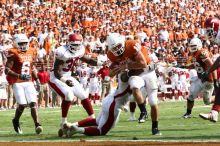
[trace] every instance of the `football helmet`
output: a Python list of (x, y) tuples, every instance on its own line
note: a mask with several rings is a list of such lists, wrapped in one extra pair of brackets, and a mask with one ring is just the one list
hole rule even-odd
[(118, 56), (122, 55), (124, 53), (125, 47), (124, 49), (125, 43), (125, 39), (118, 33), (110, 33), (107, 37), (106, 44), (107, 42), (108, 49), (114, 54), (112, 55)]
[(80, 51), (80, 50), (82, 47), (83, 37), (79, 34), (70, 34), (68, 37), (68, 39), (67, 46), (69, 50), (71, 53), (75, 53), (79, 51)]
[(219, 30), (220, 28), (220, 20), (218, 18), (214, 17), (209, 17), (211, 18), (206, 19), (204, 26), (205, 26), (205, 35), (210, 41), (214, 41), (215, 43), (220, 44), (220, 39), (218, 39), (216, 38)]
[(202, 41), (198, 38), (195, 38), (191, 39), (191, 40), (189, 44), (190, 52), (192, 53), (196, 52), (196, 51), (201, 49), (202, 47)]
[(23, 52), (27, 51), (29, 47), (29, 41), (28, 37), (24, 34), (16, 34), (14, 37), (14, 43), (15, 47)]

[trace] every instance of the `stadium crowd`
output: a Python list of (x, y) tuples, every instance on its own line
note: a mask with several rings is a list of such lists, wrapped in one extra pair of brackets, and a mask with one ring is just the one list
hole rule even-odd
[[(7, 50), (13, 47), (14, 43), (14, 35), (23, 33), (28, 36), (30, 47), (35, 49), (37, 57), (35, 63), (37, 67), (41, 86), (38, 91), (38, 106), (49, 107), (60, 106), (61, 102), (55, 93), (50, 90), (48, 85), (49, 77), (49, 73), (54, 61), (54, 53), (57, 48), (67, 43), (69, 34), (75, 33), (83, 35), (83, 45), (86, 50), (86, 56), (93, 58), (98, 58), (104, 62), (103, 66), (95, 69), (97, 79), (93, 80), (88, 80), (94, 72), (94, 67), (80, 61), (76, 62), (77, 66), (73, 68), (72, 73), (80, 82), (88, 93), (90, 98), (94, 104), (99, 100), (100, 104), (106, 93), (111, 92), (111, 85), (114, 87), (116, 83), (115, 78), (110, 79), (109, 75), (109, 63), (106, 53), (108, 49), (106, 43), (106, 39), (109, 33), (118, 33), (122, 35), (125, 40), (136, 40), (150, 52), (153, 61), (163, 67), (157, 69), (158, 80), (161, 80), (160, 84), (167, 84), (166, 88), (171, 88), (171, 96), (167, 95), (167, 90), (160, 89), (160, 95), (162, 100), (169, 98), (179, 99), (180, 96), (186, 99), (190, 82), (190, 74), (192, 80), (192, 73), (187, 69), (181, 69), (191, 62), (189, 47), (189, 43), (192, 38), (199, 38), (202, 40), (203, 48), (208, 49), (213, 63), (220, 55), (218, 44), (205, 39), (205, 31), (204, 27), (206, 19), (212, 17), (220, 18), (220, 0), (200, 0), (196, 1), (182, 0), (85, 0), (2, 0), (0, 3), (0, 56), (1, 74), (4, 74), (4, 66), (6, 62)], [(8, 77), (1, 76), (1, 86), (0, 109), (14, 108), (17, 105), (13, 95), (12, 87), (12, 83)], [(177, 84), (172, 87), (172, 80), (175, 82), (183, 81), (186, 87), (178, 89)], [(91, 91), (95, 85), (97, 85), (97, 91)], [(79, 100), (74, 102), (79, 105)], [(217, 74), (220, 76), (220, 69)], [(185, 93), (180, 93), (183, 89)], [(178, 74), (177, 78), (173, 77)], [(186, 79), (189, 80), (185, 84)]]

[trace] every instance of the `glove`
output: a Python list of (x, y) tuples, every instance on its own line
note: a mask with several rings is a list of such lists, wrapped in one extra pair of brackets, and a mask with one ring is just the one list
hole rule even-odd
[(214, 85), (215, 93), (219, 88), (219, 84), (218, 80), (214, 79)]
[(208, 80), (209, 74), (208, 72), (203, 72), (201, 75), (201, 81), (204, 82)]
[(38, 92), (40, 91), (40, 84), (39, 80), (36, 80), (35, 83), (35, 87)]
[(25, 80), (30, 80), (31, 78), (31, 76), (27, 74), (20, 74), (20, 78), (18, 79)]
[(71, 87), (73, 86), (73, 84), (72, 80), (66, 80), (66, 84)]

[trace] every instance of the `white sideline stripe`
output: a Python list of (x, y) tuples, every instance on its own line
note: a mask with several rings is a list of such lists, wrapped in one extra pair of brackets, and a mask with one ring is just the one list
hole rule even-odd
[[(85, 142), (104, 142), (108, 141), (113, 142), (131, 142), (135, 143), (142, 142), (156, 142), (163, 143), (170, 142), (174, 143), (185, 142), (191, 142), (195, 143), (196, 142), (200, 143), (209, 142), (220, 142), (220, 140), (199, 140), (201, 141), (197, 140), (85, 140)], [(55, 141), (47, 140), (35, 140), (31, 141), (30, 139), (30, 141), (26, 140), (14, 141), (13, 142), (23, 142), (21, 143), (25, 142), (29, 143), (30, 142), (48, 142), (52, 143), (57, 142), (81, 142), (81, 140), (76, 140), (65, 139), (61, 140), (53, 140)], [(0, 141), (1, 142), (10, 142), (12, 141)], [(160, 137), (162, 137), (161, 135)]]

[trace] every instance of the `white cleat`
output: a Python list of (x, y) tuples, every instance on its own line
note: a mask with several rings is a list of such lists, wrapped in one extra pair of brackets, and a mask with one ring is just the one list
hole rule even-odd
[(58, 136), (60, 137), (67, 136), (67, 132), (71, 125), (72, 124), (67, 122), (65, 123), (61, 123), (60, 128), (58, 131)]
[(214, 110), (213, 110), (207, 114), (201, 113), (199, 115), (200, 117), (206, 120), (209, 120), (213, 122), (217, 122), (218, 120), (218, 112)]
[(71, 128), (68, 128), (66, 135), (68, 137), (70, 137), (75, 134), (79, 132), (79, 127), (74, 124), (69, 127)]
[(136, 121), (137, 120), (134, 116), (130, 116), (128, 120), (129, 121)]

